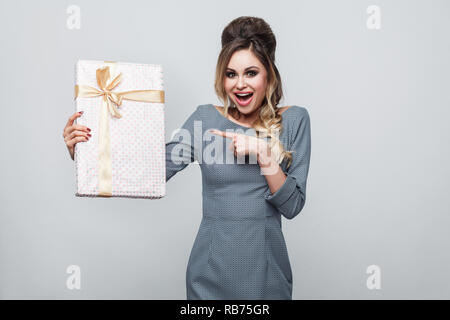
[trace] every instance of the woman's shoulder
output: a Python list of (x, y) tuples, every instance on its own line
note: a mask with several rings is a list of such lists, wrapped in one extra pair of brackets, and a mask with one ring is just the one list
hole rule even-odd
[(283, 117), (287, 124), (287, 130), (289, 134), (293, 134), (297, 132), (306, 126), (309, 126), (310, 120), (309, 114), (307, 109), (302, 106), (292, 105), (288, 111), (284, 113)]
[(301, 106), (295, 105), (290, 105), (292, 106), (281, 107), (282, 114), (286, 116), (290, 116), (292, 118), (296, 118), (300, 116), (303, 116), (308, 115), (308, 112), (306, 108)]

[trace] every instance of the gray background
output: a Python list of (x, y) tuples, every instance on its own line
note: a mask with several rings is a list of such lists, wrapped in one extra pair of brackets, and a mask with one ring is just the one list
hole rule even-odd
[[(62, 130), (73, 111), (74, 64), (78, 58), (162, 64), (164, 69), (166, 97), (166, 137), (181, 125), (199, 104), (220, 103), (214, 94), (213, 83), (222, 29), (234, 18), (244, 15), (263, 17), (271, 26), (278, 40), (276, 61), (282, 77), (285, 99), (281, 104), (305, 106), (310, 113), (312, 130), (312, 152), (306, 204), (301, 214), (292, 220), (283, 220), (283, 228), (291, 261), (294, 282), (293, 299), (381, 299), (450, 298), (449, 217), (449, 154), (450, 6), (449, 1), (255, 1), (0, 1), (0, 32), (2, 41), (0, 83), (2, 153), (0, 159), (1, 180), (0, 249), (0, 298), (5, 299), (107, 299), (186, 299), (185, 274), (188, 259), (201, 218), (201, 174), (198, 164), (190, 165), (167, 183), (167, 197), (157, 201), (133, 199), (92, 199), (75, 197), (75, 171), (62, 137)], [(381, 7), (381, 30), (368, 30), (366, 8), (373, 3)], [(66, 8), (73, 3), (81, 8), (81, 30), (68, 30)], [(368, 290), (366, 268), (373, 263), (381, 268), (381, 290)], [(66, 289), (68, 265), (81, 266), (81, 290)]]

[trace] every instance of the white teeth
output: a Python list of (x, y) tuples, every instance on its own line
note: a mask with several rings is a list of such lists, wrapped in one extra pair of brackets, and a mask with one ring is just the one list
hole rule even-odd
[(239, 94), (237, 93), (235, 94), (241, 97), (243, 97), (251, 95), (251, 93), (243, 94)]

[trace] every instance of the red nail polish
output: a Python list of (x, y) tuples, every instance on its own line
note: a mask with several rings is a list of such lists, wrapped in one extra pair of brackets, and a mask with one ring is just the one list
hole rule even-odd
[(88, 133), (87, 135), (90, 137), (91, 137), (91, 134)]
[(81, 114), (82, 114), (85, 112), (83, 111), (78, 112)]
[(90, 132), (92, 130), (89, 128), (86, 129)]

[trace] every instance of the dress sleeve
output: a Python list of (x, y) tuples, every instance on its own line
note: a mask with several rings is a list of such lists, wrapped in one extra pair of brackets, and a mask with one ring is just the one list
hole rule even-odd
[[(197, 108), (184, 123), (180, 129), (179, 128), (167, 144), (165, 145), (166, 173), (166, 182), (170, 180), (176, 173), (184, 169), (192, 162), (198, 159), (196, 149), (195, 147), (198, 145), (198, 141), (195, 141), (199, 135), (201, 141), (202, 134), (201, 129), (201, 122), (202, 120), (200, 112), (200, 105)], [(199, 127), (201, 131), (194, 135), (194, 131), (198, 130)]]
[(306, 186), (310, 160), (311, 148), (310, 117), (306, 109), (302, 107), (302, 112), (295, 122), (295, 128), (293, 128), (293, 140), (290, 151), (292, 151), (292, 162), (286, 173), (286, 179), (283, 185), (273, 194), (270, 193), (270, 188), (265, 195), (265, 199), (277, 209), (282, 215), (288, 219), (292, 219), (300, 213), (304, 206), (306, 198)]

